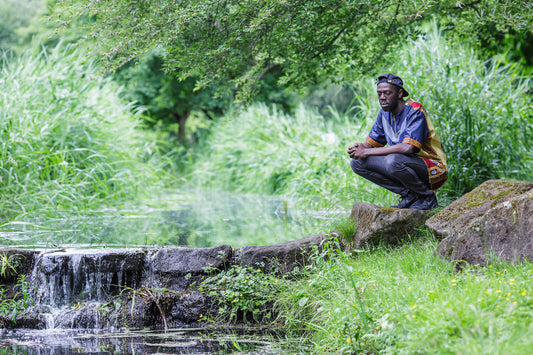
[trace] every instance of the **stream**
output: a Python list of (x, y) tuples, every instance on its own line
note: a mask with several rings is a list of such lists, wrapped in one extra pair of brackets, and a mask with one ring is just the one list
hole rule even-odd
[[(37, 249), (46, 251), (36, 261), (44, 263), (32, 272), (31, 282), (41, 285), (34, 295), (37, 302), (52, 310), (44, 313), (44, 317), (67, 317), (74, 301), (83, 294), (89, 300), (103, 303), (110, 294), (120, 288), (139, 287), (141, 281), (135, 281), (135, 277), (149, 278), (144, 266), (148, 256), (156, 253), (157, 248), (172, 246), (195, 248), (207, 248), (227, 243), (236, 248), (249, 245), (271, 245), (325, 232), (334, 218), (347, 211), (326, 211), (312, 212), (291, 208), (292, 202), (280, 198), (222, 193), (187, 194), (168, 194), (164, 198), (118, 209), (111, 209), (78, 215), (61, 215), (37, 217), (22, 216), (0, 226), (0, 244), (6, 248), (23, 248), (30, 252)], [(121, 329), (84, 326), (77, 328), (54, 324), (53, 318), (43, 329), (0, 329), (0, 354), (76, 354), (81, 353), (104, 354), (214, 354), (229, 353), (252, 354), (290, 354), (301, 353), (297, 339), (288, 340), (284, 335), (271, 330), (252, 328), (227, 327), (222, 329), (210, 327), (194, 328), (179, 327), (165, 331), (150, 329)], [(125, 247), (140, 248), (145, 251), (127, 252), (130, 264), (106, 259), (106, 253)], [(72, 252), (62, 259), (63, 248), (80, 250), (82, 254)], [(95, 315), (88, 310), (89, 319)], [(139, 263), (138, 267), (130, 262)]]

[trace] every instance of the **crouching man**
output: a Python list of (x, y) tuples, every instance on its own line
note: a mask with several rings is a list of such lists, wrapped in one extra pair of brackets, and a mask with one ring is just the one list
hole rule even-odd
[(377, 84), (377, 94), (381, 109), (365, 143), (356, 143), (348, 149), (348, 154), (352, 158), (351, 163), (352, 170), (357, 174), (374, 183), (400, 195), (400, 202), (391, 208), (407, 208), (423, 210), (430, 210), (436, 208), (438, 204), (435, 192), (446, 180), (448, 175), (445, 152), (431, 121), (422, 105), (410, 99), (403, 99), (410, 95), (403, 86), (402, 78), (392, 74), (385, 74), (378, 77)]

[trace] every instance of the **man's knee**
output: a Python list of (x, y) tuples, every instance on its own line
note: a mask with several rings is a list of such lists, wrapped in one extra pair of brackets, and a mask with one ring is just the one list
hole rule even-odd
[(402, 154), (390, 154), (386, 156), (385, 155), (384, 163), (383, 161), (384, 167), (387, 171), (387, 175), (392, 175), (397, 172), (402, 170), (405, 168), (406, 164), (404, 157)]
[(352, 159), (350, 163), (352, 169), (354, 173), (359, 174), (363, 169), (363, 160), (361, 159)]

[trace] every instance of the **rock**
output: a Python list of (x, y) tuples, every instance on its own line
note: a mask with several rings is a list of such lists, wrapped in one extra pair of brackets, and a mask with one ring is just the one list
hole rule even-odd
[(270, 271), (278, 270), (284, 273), (292, 271), (296, 267), (300, 267), (306, 264), (312, 253), (313, 247), (321, 247), (325, 241), (333, 237), (326, 234), (322, 234), (301, 239), (267, 246), (246, 246), (239, 249), (235, 250), (235, 259), (234, 263), (245, 266), (253, 266), (262, 268), (263, 270)]
[(431, 211), (408, 209), (384, 208), (372, 204), (356, 202), (354, 203), (350, 217), (355, 222), (356, 230), (355, 234), (348, 246), (357, 249), (370, 245), (374, 245), (383, 242), (390, 244), (395, 244), (404, 239), (415, 232), (415, 227), (422, 226), (431, 213)]
[(186, 290), (191, 284), (200, 280), (202, 276), (207, 274), (206, 268), (210, 268), (216, 270), (224, 269), (230, 266), (230, 261), (232, 254), (232, 247), (228, 245), (220, 245), (209, 248), (188, 248), (182, 247), (164, 248), (159, 250), (153, 255), (151, 263), (153, 271), (158, 276), (156, 281), (150, 286), (169, 288), (175, 290)]
[(517, 262), (524, 259), (533, 260), (533, 184), (528, 182), (497, 180), (489, 180), (451, 204), (446, 208), (426, 221), (426, 226), (437, 235), (444, 238), (437, 248), (437, 252), (448, 260), (463, 261), (473, 264), (486, 265), (491, 255), (510, 262)]
[(23, 249), (18, 249), (4, 248), (0, 250), (0, 257), (5, 258), (5, 260), (10, 266), (6, 265), (4, 270), (0, 274), (0, 284), (4, 284), (16, 281), (18, 275), (25, 274), (29, 274), (33, 268), (36, 256), (39, 252), (33, 250)]

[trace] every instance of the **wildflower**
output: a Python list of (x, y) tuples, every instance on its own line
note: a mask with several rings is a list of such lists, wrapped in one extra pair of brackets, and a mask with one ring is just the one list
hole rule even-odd
[(409, 314), (406, 314), (406, 318), (409, 318), (410, 317)]
[(408, 287), (408, 290), (411, 290), (412, 288), (413, 287)]
[(417, 307), (416, 303), (415, 305), (412, 306), (412, 309), (416, 309)]
[(522, 296), (525, 296), (527, 292), (528, 291), (524, 290), (520, 293)]
[(347, 343), (351, 343), (351, 340), (349, 336), (346, 340)]
[(410, 316), (414, 319), (415, 317), (416, 319), (416, 315), (415, 315)]
[(511, 296), (513, 294), (510, 292), (506, 295)]
[(503, 290), (500, 289), (496, 290), (496, 293), (501, 293), (502, 291)]

